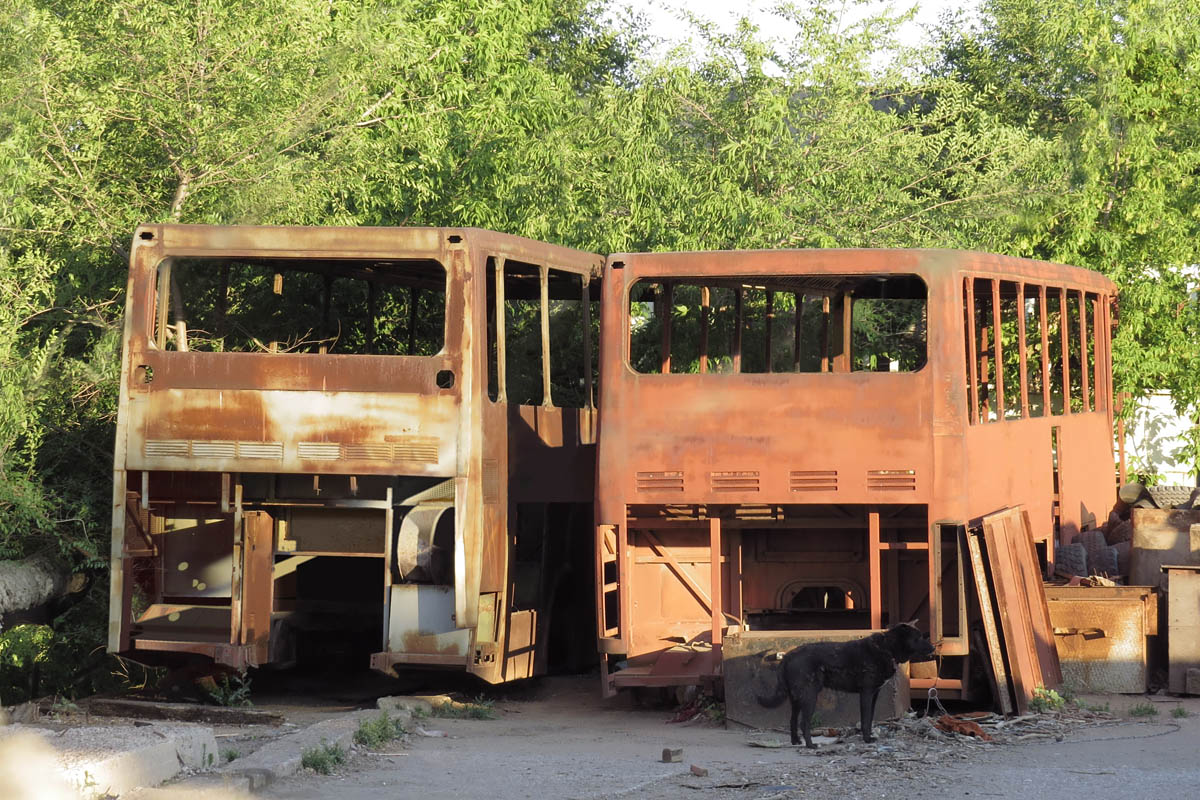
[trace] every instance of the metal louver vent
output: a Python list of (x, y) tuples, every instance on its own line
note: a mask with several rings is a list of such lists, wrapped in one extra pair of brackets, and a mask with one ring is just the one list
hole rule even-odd
[(298, 455), (301, 459), (310, 460), (335, 461), (341, 458), (341, 445), (337, 443), (307, 442), (300, 442), (297, 446)]
[(393, 460), (420, 463), (437, 463), (438, 459), (439, 443), (438, 439), (430, 437), (405, 437), (398, 439), (394, 442)]
[(867, 489), (875, 491), (916, 491), (916, 474), (914, 469), (900, 469), (898, 470), (868, 470), (867, 475)]
[(238, 457), (245, 458), (269, 459), (278, 460), (283, 459), (283, 442), (254, 442), (238, 441), (237, 446)]
[(657, 472), (637, 472), (636, 477), (636, 487), (638, 491), (649, 491), (682, 492), (684, 488), (683, 471), (659, 471)]
[(349, 460), (391, 460), (392, 454), (392, 446), (385, 443), (362, 443), (358, 444), (343, 444), (343, 456)]
[(193, 441), (191, 443), (191, 455), (197, 458), (235, 458), (237, 454), (237, 443), (233, 441)]
[(834, 491), (838, 490), (838, 474), (836, 470), (800, 470), (789, 472), (789, 484), (791, 492)]
[(189, 453), (189, 440), (144, 440), (143, 455), (147, 457), (187, 457)]
[(760, 488), (760, 471), (715, 471), (710, 473), (711, 489), (716, 492), (758, 492)]
[(146, 457), (207, 458), (233, 459), (238, 458), (280, 460), (283, 456), (283, 442), (256, 442), (221, 440), (146, 440), (142, 451)]

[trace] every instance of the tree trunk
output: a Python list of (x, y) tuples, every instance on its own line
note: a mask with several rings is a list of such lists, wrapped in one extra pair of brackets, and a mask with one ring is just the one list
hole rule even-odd
[(0, 561), (0, 615), (36, 608), (69, 592), (71, 584), (71, 573), (64, 565), (45, 555), (36, 555), (20, 561)]

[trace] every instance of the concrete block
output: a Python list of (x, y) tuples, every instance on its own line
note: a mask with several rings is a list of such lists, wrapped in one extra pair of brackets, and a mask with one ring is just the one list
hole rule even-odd
[(5, 732), (23, 730), (42, 736), (54, 748), (58, 764), (57, 773), (79, 791), (97, 794), (122, 795), (138, 787), (155, 786), (174, 777), (184, 768), (201, 769), (213, 766), (218, 759), (219, 750), (211, 727), (185, 724), (162, 724), (140, 727), (118, 726), (89, 726), (57, 732), (17, 725), (5, 728)]
[(1200, 668), (1188, 668), (1185, 674), (1185, 693), (1192, 695), (1200, 695)]
[(663, 748), (661, 762), (668, 763), (672, 763), (681, 762), (683, 752), (682, 748)]
[(378, 699), (376, 705), (381, 710), (390, 711), (408, 711), (410, 716), (413, 712), (431, 714), (434, 704), (424, 698), (407, 696), (387, 696)]
[(307, 750), (324, 745), (337, 746), (349, 749), (353, 741), (353, 736), (362, 720), (377, 715), (379, 711), (358, 711), (320, 722), (291, 734), (269, 742), (248, 756), (235, 760), (221, 770), (223, 774), (244, 776), (256, 790), (274, 781), (294, 774), (301, 769), (302, 754)]
[[(763, 708), (756, 698), (775, 695), (778, 685), (778, 660), (763, 658), (769, 653), (781, 654), (800, 644), (819, 641), (843, 642), (862, 638), (871, 632), (860, 630), (828, 630), (822, 631), (751, 631), (728, 635), (723, 644), (722, 652), (727, 720), (754, 728), (785, 730), (789, 729), (790, 705), (785, 701), (774, 709)], [(860, 706), (858, 694), (825, 689), (818, 695), (815, 727), (848, 727), (860, 722)], [(875, 724), (901, 716), (909, 710), (911, 700), (907, 668), (901, 666), (894, 678), (885, 683), (879, 694), (874, 720)]]

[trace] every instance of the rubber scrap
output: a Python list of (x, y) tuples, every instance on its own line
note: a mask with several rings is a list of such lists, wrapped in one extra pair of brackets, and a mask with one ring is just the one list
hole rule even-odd
[(976, 722), (953, 715), (943, 715), (936, 721), (936, 727), (944, 732), (956, 733), (981, 739), (983, 741), (992, 741), (993, 737), (986, 733)]

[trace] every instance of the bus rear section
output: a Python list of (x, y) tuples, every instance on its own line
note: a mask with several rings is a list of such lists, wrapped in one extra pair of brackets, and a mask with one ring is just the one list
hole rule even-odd
[[(619, 255), (610, 257), (603, 316), (602, 427), (597, 498), (597, 622), (605, 689), (723, 683), (731, 715), (774, 687), (761, 684), (763, 658), (807, 641), (855, 639), (899, 622), (914, 621), (938, 646), (939, 660), (913, 667), (905, 685), (938, 688), (944, 698), (972, 692), (972, 627), (977, 611), (964, 537), (984, 516), (1021, 503), (1046, 512), (1035, 534), (1052, 540), (1049, 428), (1054, 419), (1025, 419), (1011, 430), (1037, 442), (1046, 425), (1045, 464), (1031, 471), (1028, 452), (1007, 452), (993, 441), (988, 455), (974, 445), (968, 411), (982, 390), (966, 343), (963, 271), (991, 269), (1007, 274), (1036, 262), (948, 251), (818, 250)], [(1112, 489), (1111, 457), (1106, 478), (1101, 467), (1073, 483), (1094, 509)], [(1102, 412), (1078, 436), (1104, 441)], [(990, 485), (973, 487), (971, 467)]]
[[(208, 659), (232, 667), (303, 664), (348, 668), (370, 665), (387, 672), (411, 666), (464, 669), (492, 682), (533, 674), (536, 632), (513, 630), (508, 484), (510, 423), (506, 415), (485, 408), (486, 378), (484, 283), (484, 265), (507, 256), (526, 264), (565, 260), (580, 280), (596, 271), (594, 256), (480, 230), (280, 228), (150, 225), (137, 229), (131, 258), (115, 464), (109, 649), (152, 664)], [(578, 437), (551, 455), (565, 462), (554, 499), (589, 509), (594, 467)]]

